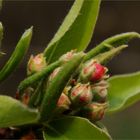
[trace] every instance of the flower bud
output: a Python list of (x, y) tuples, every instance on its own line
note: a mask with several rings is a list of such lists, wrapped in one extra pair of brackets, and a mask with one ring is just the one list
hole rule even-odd
[(69, 110), (70, 109), (70, 105), (71, 103), (67, 95), (62, 92), (62, 93), (59, 98), (55, 109), (53, 113), (53, 117), (57, 117), (64, 113), (64, 112)]
[(94, 96), (94, 101), (102, 103), (106, 101), (107, 95), (108, 82), (104, 80), (103, 80), (98, 83), (91, 86), (92, 92)]
[(60, 97), (59, 98), (59, 99), (57, 103), (57, 108), (62, 108), (64, 110), (68, 110), (71, 103), (68, 97), (68, 96), (63, 93), (62, 93)]
[(93, 95), (91, 91), (91, 88), (89, 84), (79, 84), (74, 87), (73, 88), (71, 91), (70, 96), (70, 98), (72, 102), (73, 106), (77, 107), (80, 106), (82, 107), (83, 106), (90, 103), (92, 101)]
[(40, 54), (39, 54), (35, 56), (32, 55), (29, 60), (27, 67), (27, 74), (30, 75), (37, 72), (41, 71), (43, 68), (47, 66), (47, 64), (45, 58), (41, 52)]
[(72, 58), (75, 54), (75, 50), (70, 50), (72, 51), (65, 53), (67, 54), (62, 55), (59, 60), (64, 61), (62, 62), (66, 62), (70, 60), (71, 58), (72, 60)]
[(94, 103), (89, 104), (82, 110), (82, 114), (81, 115), (86, 118), (87, 118), (92, 121), (95, 122), (100, 120), (104, 117), (105, 111), (108, 106), (108, 104), (106, 103), (100, 104), (102, 103), (98, 103), (92, 102)]
[(28, 105), (30, 98), (34, 90), (33, 88), (29, 87), (24, 91), (24, 93), (22, 97), (22, 103), (26, 105)]
[(105, 78), (107, 77), (105, 75), (107, 71), (107, 68), (98, 63), (96, 60), (92, 60), (88, 62), (87, 62), (82, 70), (81, 74), (80, 75), (80, 81), (85, 82), (92, 81), (90, 82), (95, 82)]

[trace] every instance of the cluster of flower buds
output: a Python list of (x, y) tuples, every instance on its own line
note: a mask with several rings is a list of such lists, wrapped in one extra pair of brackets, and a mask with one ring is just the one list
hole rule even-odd
[(35, 56), (32, 55), (29, 60), (27, 67), (27, 74), (30, 75), (37, 72), (41, 71), (43, 68), (47, 66), (46, 60), (42, 53), (39, 54)]
[[(87, 62), (83, 65), (83, 66), (78, 77), (74, 78), (71, 79), (68, 84), (63, 91), (61, 95), (58, 100), (55, 114), (61, 114), (69, 110), (70, 111), (78, 110), (81, 114), (81, 116), (85, 117), (92, 121), (96, 121), (101, 120), (107, 107), (106, 100), (107, 102), (107, 92), (108, 84), (106, 80), (109, 76), (107, 74), (108, 69), (102, 65), (96, 60), (91, 60)], [(43, 54), (39, 54), (35, 57), (31, 56), (31, 57), (28, 64), (28, 74), (30, 75), (43, 69), (43, 68), (47, 66), (47, 64)], [(69, 52), (60, 57), (59, 60), (64, 62), (65, 63), (69, 61), (76, 54), (74, 50), (73, 50)], [(58, 67), (51, 73), (48, 79), (47, 86), (49, 86), (49, 84), (57, 75), (61, 69), (61, 67)], [(23, 101), (27, 103), (28, 102), (25, 96)]]
[[(91, 61), (86, 62), (82, 68), (82, 69), (79, 75), (79, 78), (72, 78), (69, 83), (65, 88), (58, 101), (56, 110), (58, 114), (63, 113), (69, 110), (70, 111), (79, 110), (79, 115), (85, 117), (94, 122), (97, 121), (101, 120), (103, 117), (106, 109), (108, 105), (106, 102), (107, 102), (107, 92), (108, 84), (106, 80), (109, 76), (107, 74), (108, 69), (95, 60), (91, 60)], [(65, 54), (61, 57), (60, 56), (60, 60), (62, 60), (65, 62), (69, 61), (76, 53), (73, 52), (75, 51), (72, 51)], [(58, 73), (60, 71), (61, 67), (58, 67), (53, 71), (49, 77), (48, 82), (49, 83), (51, 82)]]

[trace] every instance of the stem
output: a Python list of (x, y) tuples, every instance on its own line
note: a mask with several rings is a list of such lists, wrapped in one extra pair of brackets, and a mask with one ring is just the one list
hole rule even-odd
[(48, 66), (41, 71), (37, 73), (36, 73), (33, 75), (27, 78), (21, 82), (18, 88), (18, 92), (22, 95), (24, 90), (25, 89), (35, 83), (40, 80), (44, 77), (48, 78), (46, 77), (56, 68), (62, 64), (62, 62), (61, 61), (57, 61), (53, 63)]

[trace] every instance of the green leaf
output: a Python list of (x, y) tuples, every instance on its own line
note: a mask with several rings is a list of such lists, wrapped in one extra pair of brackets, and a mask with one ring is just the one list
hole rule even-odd
[(115, 47), (116, 47), (126, 44), (131, 40), (135, 38), (140, 38), (140, 34), (139, 34), (135, 32), (126, 32), (128, 33), (124, 33), (113, 36), (108, 38), (102, 42), (90, 51), (88, 52), (84, 59), (84, 61), (86, 61), (92, 58), (101, 53), (103, 53), (112, 49)]
[(109, 106), (108, 113), (113, 113), (118, 112), (135, 103), (140, 100), (140, 72), (136, 72), (138, 73), (128, 74), (124, 75), (116, 76), (111, 77), (108, 81), (110, 85), (109, 87), (108, 94)]
[(123, 49), (127, 48), (127, 45), (124, 45), (120, 46), (116, 48), (114, 48), (107, 52), (103, 53), (100, 54), (94, 57), (94, 59), (98, 60), (101, 64), (106, 64), (108, 62), (114, 57), (120, 53)]
[(63, 65), (63, 66), (60, 71), (54, 79), (50, 83), (46, 90), (43, 101), (42, 102), (40, 110), (41, 114), (41, 116), (40, 121), (44, 121), (48, 120), (52, 117), (52, 113), (56, 107), (57, 102), (64, 88), (68, 82), (74, 72), (78, 67), (81, 64), (82, 60), (82, 59), (84, 55), (83, 53), (79, 53), (73, 57), (70, 61)]
[(6, 96), (0, 96), (0, 128), (8, 127), (13, 126), (17, 126), (27, 124), (33, 123), (37, 122), (37, 121), (39, 117), (39, 113), (35, 110), (27, 108), (28, 107), (24, 105), (18, 101), (10, 97)]
[(30, 29), (26, 30), (24, 34), (23, 34), (16, 47), (14, 51), (8, 61), (0, 71), (0, 82), (1, 82), (7, 78), (17, 67), (20, 63), (24, 56), (29, 46), (32, 35), (32, 26)]
[(71, 9), (66, 17), (64, 21), (57, 32), (54, 37), (48, 45), (44, 52), (45, 57), (46, 55), (47, 62), (51, 63), (52, 62), (56, 60), (63, 54), (73, 49), (76, 49), (77, 51), (81, 51), (85, 49), (88, 45), (91, 39), (96, 22), (99, 10), (100, 4), (100, 0), (75, 0), (75, 1)]
[(99, 128), (95, 125), (88, 121), (87, 119), (78, 117), (65, 117), (60, 119), (54, 120), (54, 121), (50, 123), (50, 127), (44, 131), (43, 135), (45, 140), (94, 140), (92, 139), (99, 140), (107, 140), (111, 139), (111, 138), (107, 132)]

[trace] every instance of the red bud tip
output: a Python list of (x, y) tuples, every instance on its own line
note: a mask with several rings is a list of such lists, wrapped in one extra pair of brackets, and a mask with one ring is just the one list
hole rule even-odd
[(95, 71), (93, 72), (90, 80), (94, 82), (94, 81), (98, 81), (98, 80), (102, 79), (102, 78), (104, 75), (106, 71), (104, 67), (105, 66), (100, 65), (102, 64), (95, 63), (94, 65), (95, 67)]

